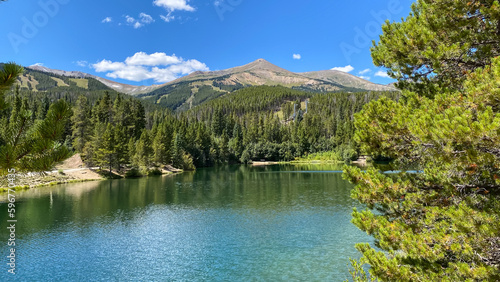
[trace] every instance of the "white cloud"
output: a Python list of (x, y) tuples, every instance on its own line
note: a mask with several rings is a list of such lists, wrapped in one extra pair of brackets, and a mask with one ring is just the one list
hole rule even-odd
[(169, 23), (167, 22), (171, 22), (171, 21), (176, 19), (176, 17), (171, 15), (171, 12), (169, 12), (166, 16), (160, 15), (160, 18), (166, 22)]
[(140, 16), (140, 21), (145, 24), (149, 24), (155, 21), (154, 20), (150, 15), (144, 13), (140, 13), (139, 18)]
[(42, 63), (36, 63), (31, 66), (40, 66), (40, 67), (45, 65)]
[(366, 80), (370, 80), (372, 78), (365, 76), (360, 76), (358, 77)]
[(378, 71), (373, 75), (380, 77), (386, 78), (390, 78), (388, 74), (386, 74), (388, 73), (381, 70), (380, 70)]
[(131, 24), (135, 22), (136, 22), (135, 18), (132, 17), (128, 15), (125, 16), (127, 23)]
[(164, 65), (177, 64), (181, 62), (181, 59), (174, 54), (171, 56), (169, 56), (164, 53), (157, 52), (149, 55), (144, 52), (138, 52), (131, 57), (129, 57), (124, 61), (128, 65), (140, 65), (153, 66)]
[(107, 17), (101, 21), (103, 22), (101, 23), (108, 23), (112, 22), (112, 18), (111, 17)]
[(176, 11), (174, 10), (187, 11), (191, 11), (189, 12), (195, 11), (195, 8), (187, 4), (188, 0), (154, 0), (153, 3), (154, 5), (165, 8), (166, 9), (171, 12)]
[(88, 66), (88, 62), (83, 60), (81, 60), (79, 61), (74, 62), (77, 63), (75, 64), (81, 67), (86, 67)]
[(293, 59), (298, 60), (302, 59), (301, 58), (301, 55), (299, 54), (293, 54)]
[(371, 69), (368, 68), (363, 70), (357, 73), (360, 75), (363, 75), (368, 73), (371, 72)]
[(149, 15), (145, 13), (140, 13), (139, 15), (139, 19), (135, 19), (135, 18), (128, 15), (125, 15), (126, 22), (130, 25), (134, 27), (136, 29), (143, 27), (143, 26), (154, 22), (154, 19)]
[(354, 69), (355, 68), (350, 65), (343, 67), (335, 67), (330, 70), (334, 70), (348, 73), (349, 72), (353, 71)]
[(124, 62), (113, 62), (109, 60), (104, 60), (92, 65), (96, 72), (107, 72), (106, 76), (113, 78), (118, 78), (133, 81), (140, 81), (152, 79), (157, 83), (163, 83), (171, 81), (180, 77), (181, 76), (189, 74), (195, 71), (209, 71), (209, 68), (205, 64), (193, 59), (185, 60), (175, 55), (170, 56), (163, 53), (156, 52), (158, 53), (149, 54), (142, 52), (138, 52), (130, 57), (126, 58)]
[(124, 68), (127, 66), (123, 63), (119, 62), (114, 62), (107, 60), (103, 60), (100, 62), (92, 65), (97, 72), (100, 72), (117, 71)]

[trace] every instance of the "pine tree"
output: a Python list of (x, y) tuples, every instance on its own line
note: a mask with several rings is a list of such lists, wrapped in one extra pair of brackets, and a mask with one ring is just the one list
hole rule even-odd
[(0, 112), (7, 108), (7, 104), (5, 101), (5, 92), (11, 89), (12, 85), (16, 82), (17, 77), (23, 73), (23, 68), (13, 63), (8, 63), (3, 66), (3, 70), (0, 71)]
[(94, 125), (94, 129), (91, 141), (87, 143), (86, 148), (84, 149), (86, 160), (89, 164), (95, 165), (101, 168), (105, 165), (105, 161), (103, 155), (99, 151), (100, 148), (103, 148), (104, 144), (104, 134), (106, 130), (107, 124), (98, 122)]
[(112, 169), (116, 162), (116, 149), (115, 145), (116, 143), (114, 133), (114, 127), (110, 124), (104, 124), (102, 123), (97, 125), (100, 127), (99, 131), (102, 132), (102, 135), (99, 139), (99, 147), (96, 147), (95, 153), (96, 159), (97, 164), (101, 167), (107, 167), (109, 171), (110, 177), (112, 173)]
[(136, 152), (136, 141), (132, 136), (128, 141), (127, 147), (128, 151), (128, 160), (134, 165), (135, 165), (133, 160)]
[(165, 164), (168, 158), (168, 153), (166, 144), (167, 140), (167, 134), (164, 128), (160, 126), (160, 128), (157, 132), (152, 143), (153, 156), (153, 160), (157, 165)]
[(177, 168), (182, 168), (183, 159), (182, 161), (182, 159), (184, 154), (182, 138), (180, 134), (176, 132), (175, 131), (172, 141), (171, 157), (172, 165)]
[(223, 131), (225, 126), (223, 113), (222, 112), (221, 110), (217, 108), (213, 114), (212, 118), (211, 127), (212, 132), (217, 136), (219, 136), (221, 135)]
[(224, 164), (228, 162), (230, 158), (229, 145), (229, 137), (225, 130), (224, 129), (222, 136), (219, 138), (218, 139), (219, 147), (219, 154), (220, 162)]
[(143, 131), (146, 127), (145, 109), (141, 102), (137, 100), (133, 100), (132, 105), (132, 112), (131, 110), (132, 115), (131, 119), (132, 119), (133, 130), (132, 131), (133, 136), (137, 139), (139, 139), (142, 134)]
[(104, 96), (100, 99), (97, 102), (92, 112), (93, 118), (93, 122), (94, 124), (101, 123), (106, 123), (111, 122), (112, 114), (112, 105), (110, 96), (108, 92), (106, 91)]
[(137, 166), (143, 167), (147, 169), (151, 164), (153, 153), (151, 142), (149, 134), (147, 130), (143, 130), (141, 135), (139, 139), (136, 144), (135, 153), (133, 160), (133, 163)]
[(418, 93), (432, 96), (444, 89), (456, 89), (462, 85), (466, 73), (490, 64), (492, 58), (500, 55), (500, 7), (498, 1), (490, 0), (483, 1), (475, 0), (470, 1), (456, 0), (418, 0), (412, 6), (412, 12), (404, 21), (391, 23), (387, 21), (383, 28), (383, 32), (378, 43), (372, 49), (372, 55), (375, 65), (385, 67), (389, 69), (388, 75), (399, 80), (398, 86), (404, 89), (409, 89)]
[(90, 119), (90, 107), (88, 101), (86, 97), (82, 95), (78, 99), (74, 108), (73, 116), (71, 118), (72, 124), (72, 128), (73, 148), (78, 152), (82, 152), (85, 145), (89, 140), (91, 134)]
[(44, 96), (41, 100), (40, 104), (38, 104), (38, 106), (36, 116), (37, 119), (43, 119), (46, 117), (50, 104), (49, 100), (47, 96)]
[(0, 173), (6, 173), (9, 168), (14, 168), (20, 171), (45, 171), (49, 170), (57, 163), (62, 161), (70, 156), (70, 152), (66, 145), (59, 142), (69, 119), (71, 114), (71, 108), (65, 101), (61, 100), (51, 105), (45, 119), (33, 122), (31, 118), (31, 112), (23, 108), (19, 112), (14, 114), (15, 118), (11, 118), (8, 123), (4, 123), (2, 130), (0, 130), (0, 139), (2, 140), (0, 148)]
[(236, 123), (233, 129), (233, 133), (232, 134), (233, 138), (229, 141), (229, 145), (230, 153), (235, 156), (236, 159), (239, 160), (243, 151), (243, 135), (240, 124)]
[[(345, 167), (345, 177), (357, 185), (351, 195), (372, 210), (353, 211), (353, 224), (375, 237), (380, 252), (367, 244), (359, 244), (355, 247), (363, 254), (360, 262), (370, 264), (371, 278), (386, 281), (500, 281), (500, 275), (500, 167), (500, 125), (499, 88), (500, 58), (494, 58), (491, 65), (467, 74), (457, 74), (436, 62), (436, 87), (421, 87), (418, 93), (404, 92), (404, 99), (397, 101), (382, 98), (367, 105), (355, 116), (356, 140), (360, 143), (362, 151), (373, 156), (383, 156), (392, 159), (391, 168), (403, 171), (397, 174), (384, 174), (373, 168), (364, 171), (353, 167)], [(462, 45), (470, 45), (468, 32), (463, 33), (463, 38), (457, 38), (457, 29), (478, 32), (475, 17), (479, 17), (485, 26), (479, 31), (478, 38), (492, 39), (491, 24), (498, 25), (498, 16), (484, 18), (485, 13), (498, 11), (498, 1), (418, 1), (414, 8), (415, 15), (396, 29), (385, 26), (381, 46), (392, 40), (402, 40), (402, 32), (408, 28), (408, 37), (404, 40), (416, 45), (425, 31), (438, 36), (434, 45), (428, 46), (429, 52), (438, 51), (439, 59), (448, 58), (453, 50), (460, 54)], [(387, 49), (389, 59), (397, 60), (399, 67), (421, 55), (417, 49), (406, 55), (407, 48), (400, 51)], [(495, 47), (488, 50), (478, 46), (478, 54), (468, 54), (462, 58), (468, 61), (487, 64), (489, 51), (496, 55)], [(423, 33), (404, 25), (426, 21), (441, 21), (442, 25), (432, 27), (440, 29), (433, 33), (423, 27)], [(456, 79), (467, 82), (457, 87), (457, 91), (434, 92)], [(470, 6), (480, 9), (463, 14), (464, 8)], [(453, 11), (464, 17), (459, 19), (448, 13)], [(464, 64), (458, 70), (468, 70), (469, 64)], [(455, 27), (444, 23), (454, 20)], [(452, 44), (450, 50), (440, 44)], [(442, 35), (453, 41), (443, 40)]]
[(119, 125), (118, 125), (114, 127), (114, 146), (116, 162), (116, 166), (119, 171), (121, 169), (123, 165), (128, 164), (130, 160), (129, 155), (129, 150), (128, 141), (126, 137), (126, 128), (123, 127)]

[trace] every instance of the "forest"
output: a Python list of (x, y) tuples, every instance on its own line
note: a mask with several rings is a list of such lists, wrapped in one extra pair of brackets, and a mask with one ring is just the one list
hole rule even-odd
[(108, 170), (126, 171), (130, 177), (158, 173), (158, 168), (170, 164), (177, 168), (191, 170), (197, 167), (243, 163), (254, 161), (289, 161), (318, 152), (334, 152), (332, 161), (349, 161), (357, 158), (360, 149), (352, 142), (354, 114), (370, 101), (382, 97), (397, 100), (399, 92), (377, 92), (335, 93), (323, 94), (300, 91), (278, 86), (260, 86), (241, 89), (205, 103), (186, 111), (176, 112), (126, 95), (97, 89), (83, 94), (58, 87), (47, 92), (38, 92), (16, 89), (6, 98), (10, 105), (2, 121), (7, 128), (20, 112), (27, 114), (32, 124), (45, 119), (52, 101), (62, 100), (72, 109), (58, 142), (74, 153), (80, 153), (82, 158), (89, 167), (97, 167)]

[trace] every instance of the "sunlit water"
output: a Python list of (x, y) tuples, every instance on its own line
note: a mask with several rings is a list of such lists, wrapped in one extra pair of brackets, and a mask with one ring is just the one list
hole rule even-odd
[(350, 257), (360, 257), (353, 245), (358, 242), (371, 242), (370, 238), (350, 223), (352, 208), (360, 206), (350, 196), (351, 185), (342, 179), (339, 167), (316, 165), (312, 166), (278, 166), (256, 167), (241, 166), (205, 169), (178, 175), (126, 180), (118, 180), (62, 185), (17, 193), (16, 220), (16, 276), (7, 273), (8, 240), (6, 195), (0, 195), (1, 256), (4, 263), (0, 263), (0, 280), (33, 281), (294, 281), (341, 281), (349, 278), (348, 267)]

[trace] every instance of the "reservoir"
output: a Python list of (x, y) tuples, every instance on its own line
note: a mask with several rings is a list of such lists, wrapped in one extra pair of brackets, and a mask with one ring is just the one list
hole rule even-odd
[(356, 228), (350, 221), (352, 208), (364, 208), (349, 196), (353, 186), (342, 179), (341, 168), (333, 165), (274, 165), (261, 167), (243, 166), (229, 166), (201, 169), (176, 175), (68, 184), (16, 192), (16, 275), (8, 274), (9, 236), (7, 194), (0, 195), (0, 200), (1, 254), (0, 280), (33, 281), (305, 281), (342, 281), (349, 278), (349, 258), (361, 257), (353, 245), (362, 242), (373, 242), (372, 238)]

